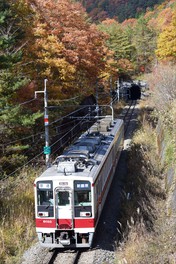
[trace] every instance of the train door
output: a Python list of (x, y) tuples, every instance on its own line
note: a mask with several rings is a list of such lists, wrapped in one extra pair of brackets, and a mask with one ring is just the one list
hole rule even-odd
[(57, 188), (55, 192), (55, 206), (56, 210), (55, 214), (56, 218), (56, 228), (60, 230), (64, 230), (73, 229), (73, 214), (72, 195), (72, 191), (71, 189), (67, 187), (68, 188)]

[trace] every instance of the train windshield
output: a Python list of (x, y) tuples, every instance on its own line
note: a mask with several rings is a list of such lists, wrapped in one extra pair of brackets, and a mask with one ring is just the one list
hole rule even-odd
[(91, 191), (90, 182), (86, 181), (75, 181), (74, 184), (74, 202), (75, 206), (86, 206), (91, 205)]
[(68, 191), (59, 191), (58, 194), (58, 205), (61, 206), (69, 205), (70, 204), (69, 193)]
[(53, 193), (52, 186), (51, 182), (38, 182), (37, 185), (37, 202), (39, 206), (42, 205), (44, 205), (48, 206), (53, 205)]

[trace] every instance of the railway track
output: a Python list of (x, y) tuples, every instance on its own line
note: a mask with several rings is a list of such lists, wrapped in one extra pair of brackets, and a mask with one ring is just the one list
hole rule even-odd
[[(87, 263), (85, 264), (93, 263), (93, 257), (89, 259), (90, 254), (94, 254), (93, 250), (60, 250), (57, 249), (53, 250), (52, 254), (47, 264), (64, 264), (62, 263), (72, 264)], [(123, 119), (125, 124), (125, 134), (127, 134), (127, 129), (128, 131), (130, 124), (132, 118), (133, 120), (133, 114), (135, 109), (136, 103), (136, 101), (131, 101), (129, 105), (126, 106), (120, 115), (119, 118)]]
[[(123, 197), (123, 186), (125, 181), (126, 167), (126, 162), (125, 158), (122, 158), (121, 163), (116, 173), (117, 177), (114, 177), (113, 184), (111, 185), (111, 189), (108, 195), (104, 210), (101, 216), (98, 227), (96, 231), (96, 237), (93, 245), (93, 249), (89, 250), (69, 250), (55, 249), (51, 251), (43, 253), (37, 253), (37, 261), (24, 262), (24, 264), (80, 264), (87, 264), (114, 263), (114, 254), (113, 256), (114, 248), (114, 244), (117, 238), (117, 230), (119, 229), (118, 220), (120, 215), (121, 207), (121, 201)], [(136, 101), (131, 101), (129, 105), (125, 107), (119, 118), (123, 119), (125, 123), (125, 130), (126, 138), (130, 138), (129, 135), (133, 131), (129, 127), (133, 128), (131, 125), (135, 119), (135, 112)], [(121, 156), (125, 155), (125, 151)]]
[(48, 260), (47, 264), (64, 264), (62, 263), (69, 264), (78, 264), (79, 262), (79, 260), (83, 251), (81, 250), (66, 250), (62, 251), (57, 249), (54, 249), (50, 259)]
[(135, 108), (137, 103), (136, 100), (134, 100), (130, 102), (130, 104), (125, 107), (122, 112), (119, 116), (120, 119), (121, 117), (124, 121), (125, 129), (125, 136), (126, 134), (128, 129), (134, 113)]

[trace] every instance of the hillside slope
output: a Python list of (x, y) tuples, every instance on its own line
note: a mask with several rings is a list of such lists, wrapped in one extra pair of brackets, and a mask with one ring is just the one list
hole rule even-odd
[(119, 22), (123, 22), (126, 19), (130, 18), (134, 18), (141, 14), (141, 13), (145, 13), (146, 10), (153, 7), (158, 4), (159, 4), (165, 1), (162, 0), (79, 0), (83, 5), (86, 9), (93, 21), (101, 21), (105, 19), (106, 18), (116, 18)]

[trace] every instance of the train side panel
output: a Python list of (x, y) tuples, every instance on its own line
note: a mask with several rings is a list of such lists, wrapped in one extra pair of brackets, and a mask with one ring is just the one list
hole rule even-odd
[(112, 144), (110, 148), (109, 153), (106, 154), (105, 159), (99, 173), (99, 175), (94, 183), (94, 189), (95, 205), (94, 203), (95, 211), (95, 217), (96, 221), (95, 226), (97, 225), (106, 200), (114, 175), (120, 156), (123, 147), (124, 141), (124, 126), (122, 122), (120, 122), (119, 126), (118, 124), (117, 133), (115, 130), (115, 134), (114, 141), (110, 144)]

